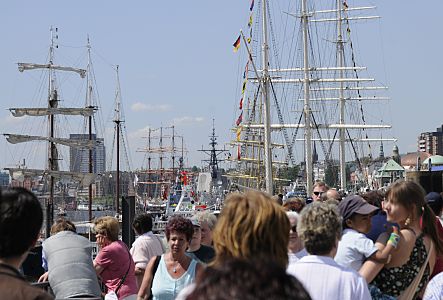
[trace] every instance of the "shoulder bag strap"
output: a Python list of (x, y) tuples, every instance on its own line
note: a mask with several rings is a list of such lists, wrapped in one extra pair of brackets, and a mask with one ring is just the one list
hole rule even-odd
[(429, 259), (433, 251), (433, 247), (434, 247), (432, 240), (431, 242), (429, 252), (426, 259), (419, 272), (416, 276), (412, 283), (410, 285), (397, 299), (400, 300), (412, 300), (418, 286), (422, 278), (429, 261)]
[(129, 259), (129, 263), (128, 268), (125, 274), (122, 278), (119, 284), (114, 292), (117, 294), (119, 290), (124, 282), (127, 276), (130, 269), (131, 263), (132, 258), (128, 248), (127, 247), (125, 243), (126, 249), (128, 251)]
[(153, 267), (151, 275), (152, 275), (151, 283), (150, 296), (149, 295), (148, 299), (152, 299), (153, 297), (152, 290), (152, 286), (155, 274), (158, 268), (160, 260), (161, 260), (161, 256), (156, 256), (156, 257)]

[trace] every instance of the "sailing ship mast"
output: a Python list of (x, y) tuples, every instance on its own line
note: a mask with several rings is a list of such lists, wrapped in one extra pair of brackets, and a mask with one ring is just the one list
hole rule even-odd
[(13, 144), (32, 141), (48, 141), (48, 152), (47, 169), (45, 170), (14, 168), (4, 168), (11, 173), (12, 178), (23, 175), (38, 176), (46, 176), (49, 182), (49, 196), (46, 202), (46, 236), (49, 237), (50, 231), (54, 218), (54, 205), (55, 181), (62, 178), (80, 181), (80, 185), (88, 185), (95, 179), (95, 175), (91, 173), (82, 174), (73, 172), (59, 171), (58, 160), (59, 160), (57, 146), (59, 144), (71, 147), (92, 148), (96, 146), (96, 141), (75, 141), (65, 138), (59, 138), (55, 137), (55, 127), (56, 115), (78, 115), (86, 117), (91, 116), (95, 111), (91, 108), (59, 108), (58, 88), (56, 84), (56, 71), (71, 72), (78, 73), (82, 79), (86, 76), (86, 70), (71, 67), (67, 67), (54, 64), (54, 54), (58, 37), (58, 29), (51, 27), (50, 31), (51, 35), (51, 43), (49, 51), (49, 64), (18, 63), (18, 68), (20, 72), (31, 70), (48, 69), (48, 104), (47, 108), (9, 108), (14, 117), (31, 116), (35, 117), (40, 116), (46, 116), (48, 119), (48, 133), (47, 137), (4, 133), (8, 142)]
[[(178, 143), (176, 141), (177, 138), (181, 138), (181, 144), (182, 158), (183, 156), (183, 137), (176, 134), (175, 126), (173, 125), (168, 127), (152, 128), (148, 128), (147, 146), (136, 151), (139, 152), (144, 152), (147, 160), (147, 169), (142, 169), (138, 171), (138, 175), (142, 176), (141, 180), (138, 180), (138, 185), (145, 186), (143, 189), (143, 193), (146, 197), (145, 202), (148, 199), (157, 199), (166, 200), (171, 187), (175, 178), (176, 173), (181, 169), (176, 167), (176, 157), (178, 150)], [(158, 164), (156, 168), (153, 167), (153, 160), (157, 160)], [(158, 140), (158, 146), (153, 145), (153, 140)], [(167, 130), (171, 130), (170, 134), (164, 132)], [(158, 187), (160, 187), (160, 193), (158, 193)], [(144, 191), (147, 189), (146, 194)]]
[(115, 203), (116, 213), (119, 214), (120, 212), (120, 208), (119, 204), (120, 200), (120, 145), (121, 127), (121, 123), (125, 121), (122, 120), (121, 107), (121, 95), (119, 75), (119, 67), (117, 64), (116, 68), (117, 84), (116, 98), (116, 102), (114, 118), (113, 122), (115, 123), (116, 150), (116, 196)]
[[(278, 55), (279, 50), (284, 51), (285, 47), (274, 46), (273, 50), (277, 57), (277, 68), (269, 67), (274, 61), (269, 60), (268, 25), (272, 34), (271, 39), (274, 45), (275, 36), (269, 12), (269, 1), (261, 0), (261, 16), (260, 27), (262, 31), (261, 40), (261, 70), (257, 70), (253, 60), (254, 56), (248, 45), (251, 41), (252, 29), (248, 41), (241, 33), (255, 77), (244, 80), (257, 84), (262, 101), (260, 109), (250, 108), (250, 105), (256, 105), (256, 97), (251, 104), (248, 97), (248, 106), (246, 110), (249, 114), (248, 122), (237, 122), (237, 142), (230, 145), (242, 144), (237, 161), (242, 162), (264, 161), (265, 187), (268, 192), (273, 192), (271, 185), (275, 181), (278, 170), (275, 152), (280, 146), (287, 152), (286, 161), (295, 165), (294, 150), (296, 151), (295, 142), (302, 141), (306, 180), (306, 191), (308, 195), (312, 192), (314, 175), (313, 143), (319, 142), (328, 168), (334, 166), (331, 157), (334, 142), (338, 145), (337, 149), (339, 165), (339, 181), (336, 185), (341, 189), (346, 189), (346, 152), (351, 144), (351, 151), (359, 163), (356, 144), (368, 143), (369, 157), (371, 157), (370, 142), (381, 140), (377, 138), (369, 138), (368, 131), (374, 129), (389, 129), (390, 125), (371, 125), (366, 122), (367, 112), (363, 110), (363, 100), (389, 100), (389, 98), (373, 95), (366, 97), (366, 93), (374, 93), (388, 88), (381, 86), (373, 86), (366, 84), (375, 80), (371, 78), (362, 78), (359, 73), (367, 68), (358, 66), (355, 60), (354, 49), (351, 38), (350, 21), (367, 20), (378, 18), (378, 16), (353, 16), (352, 14), (376, 8), (372, 6), (362, 7), (349, 7), (345, 1), (336, 0), (331, 9), (313, 11), (310, 7), (315, 6), (307, 0), (302, 0), (299, 14), (288, 13), (286, 14), (300, 19), (301, 52), (302, 59), (298, 62), (302, 66), (282, 68), (278, 66), (282, 59)], [(318, 42), (334, 45), (335, 63), (331, 66), (322, 66), (327, 62), (316, 50), (328, 48), (321, 46), (315, 48), (314, 35), (320, 35)], [(290, 113), (287, 117), (290, 122), (284, 120), (278, 101), (284, 101), (288, 96), (296, 101), (288, 111), (301, 111), (300, 119)], [(233, 178), (255, 179), (259, 182), (259, 177), (245, 168), (236, 173), (227, 176)], [(254, 159), (245, 156), (248, 145), (256, 149), (263, 147), (264, 155), (260, 157), (260, 151), (252, 152), (259, 155)], [(321, 23), (334, 24), (334, 30), (326, 29), (322, 32), (318, 27), (312, 30), (312, 26)], [(283, 134), (284, 145), (271, 141), (279, 131)], [(298, 63), (293, 54), (292, 45), (288, 45), (289, 53), (288, 62)], [(258, 110), (261, 115), (261, 122), (250, 122)], [(283, 99), (278, 99), (274, 88), (278, 85), (283, 86), (280, 94)], [(271, 95), (276, 111), (269, 112)], [(271, 123), (271, 114), (278, 116), (278, 123)], [(297, 137), (298, 128), (304, 131), (303, 137)], [(358, 135), (350, 135), (351, 130), (359, 131)], [(239, 132), (245, 135), (244, 139), (239, 139)], [(345, 58), (350, 50), (351, 60)], [(336, 32), (332, 39), (326, 36)], [(250, 14), (250, 25), (252, 21), (253, 12)], [(393, 138), (382, 141), (397, 141)], [(315, 18), (325, 14), (326, 18)], [(303, 102), (301, 109), (297, 101)], [(245, 75), (249, 71), (246, 66)], [(301, 85), (301, 89), (297, 89), (297, 85)], [(290, 136), (287, 130), (292, 130)], [(296, 72), (300, 76), (293, 76)], [(252, 138), (247, 138), (248, 133)], [(301, 96), (296, 95), (300, 91)]]
[[(86, 107), (97, 111), (97, 106), (93, 106), (93, 95), (92, 72), (91, 47), (89, 37), (87, 39), (87, 50), (88, 54), (87, 75), (86, 103)], [(89, 221), (91, 222), (93, 218), (92, 213), (92, 181), (88, 187), (88, 211)], [(88, 156), (88, 169), (89, 173), (93, 173), (93, 149), (89, 147)], [(92, 128), (93, 124), (93, 117), (91, 114), (88, 118), (88, 134), (89, 140), (92, 144), (93, 138)]]
[(262, 65), (263, 69), (262, 74), (262, 87), (263, 106), (264, 118), (263, 116), (264, 124), (264, 147), (265, 179), (265, 189), (268, 194), (273, 195), (273, 191), (272, 160), (271, 137), (271, 131), (270, 127), (271, 121), (270, 108), (269, 85), (270, 79), (268, 71), (268, 67), (269, 61), (268, 57), (269, 53), (268, 39), (267, 20), (267, 4), (266, 0), (262, 0), (262, 13), (263, 11), (262, 19), (263, 33), (262, 56)]

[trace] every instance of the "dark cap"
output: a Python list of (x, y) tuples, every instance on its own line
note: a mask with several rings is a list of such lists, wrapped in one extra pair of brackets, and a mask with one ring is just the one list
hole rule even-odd
[(425, 197), (426, 202), (429, 204), (434, 204), (438, 205), (438, 204), (442, 205), (443, 204), (443, 200), (441, 195), (439, 193), (435, 192), (429, 192)]
[(347, 197), (338, 204), (339, 211), (343, 218), (343, 221), (345, 221), (351, 217), (354, 213), (356, 213), (364, 215), (370, 214), (378, 210), (378, 208), (368, 203), (361, 197), (357, 195), (352, 195)]

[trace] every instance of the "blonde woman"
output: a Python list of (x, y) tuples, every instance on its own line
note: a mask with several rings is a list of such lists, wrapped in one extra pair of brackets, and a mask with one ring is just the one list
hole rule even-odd
[(244, 194), (238, 193), (233, 193), (229, 195), (225, 201), (224, 207), (218, 219), (213, 238), (216, 255), (212, 265), (216, 266), (221, 265), (228, 259), (235, 258), (250, 260), (271, 259), (278, 263), (281, 267), (286, 267), (288, 262), (288, 248), (290, 225), (289, 220), (283, 208), (275, 203), (266, 193), (252, 191)]
[(96, 233), (97, 243), (100, 249), (98, 254), (94, 261), (94, 265), (96, 272), (109, 291), (113, 291), (117, 295), (118, 299), (129, 300), (136, 299), (137, 289), (135, 274), (135, 265), (129, 250), (125, 244), (118, 239), (120, 227), (117, 218), (106, 216), (97, 219), (94, 223), (94, 229)]

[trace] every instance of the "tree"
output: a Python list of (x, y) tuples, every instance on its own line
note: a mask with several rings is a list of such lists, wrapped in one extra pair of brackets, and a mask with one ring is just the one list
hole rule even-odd
[(291, 166), (293, 167), (288, 167), (279, 169), (279, 177), (283, 179), (292, 180), (290, 181), (295, 181), (298, 176), (300, 167), (298, 166)]
[(328, 186), (333, 187), (337, 187), (338, 183), (339, 176), (339, 169), (337, 165), (329, 164), (327, 164), (325, 171), (325, 182)]

